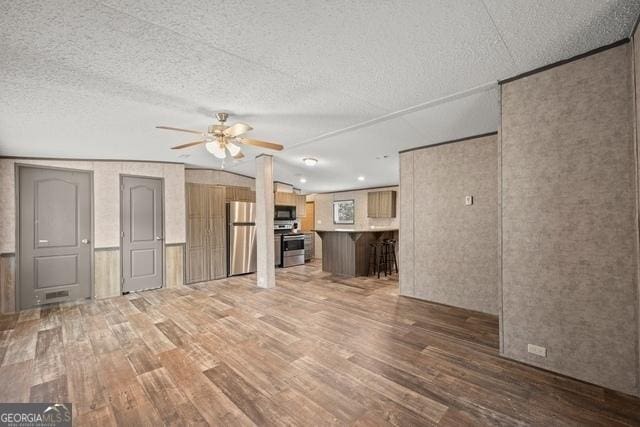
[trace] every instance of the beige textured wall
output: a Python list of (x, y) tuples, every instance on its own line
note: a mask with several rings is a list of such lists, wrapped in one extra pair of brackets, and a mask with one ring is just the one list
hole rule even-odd
[[(459, 142), (436, 146), (401, 154), (402, 225), (401, 246), (401, 271), (408, 270), (401, 275), (401, 293), (405, 295), (492, 314), (499, 314), (499, 251), (498, 228), (499, 217), (498, 202), (498, 156), (497, 135), (492, 135)], [(464, 198), (468, 195), (473, 196), (473, 204), (466, 207)]]
[(178, 164), (131, 162), (88, 161), (70, 161), (0, 159), (0, 183), (3, 190), (0, 194), (0, 253), (15, 252), (15, 163), (53, 166), (94, 171), (94, 194), (95, 228), (94, 244), (96, 248), (119, 246), (119, 175), (126, 174), (164, 178), (165, 194), (165, 235), (166, 243), (185, 243), (185, 220), (184, 165)]
[(219, 170), (201, 169), (185, 169), (185, 181), (190, 183), (203, 184), (212, 184), (228, 186), (249, 187), (255, 191), (255, 179)]
[[(503, 247), (502, 314), (502, 336), (503, 354), (508, 357), (628, 393), (638, 393), (638, 247), (635, 139), (633, 133), (633, 93), (631, 44), (627, 44), (502, 85), (502, 243)], [(529, 354), (526, 347), (530, 343), (547, 347), (547, 358)]]
[[(400, 196), (399, 187), (388, 187), (385, 188), (349, 191), (332, 193), (322, 193), (310, 194), (306, 196), (306, 201), (315, 201), (315, 228), (322, 230), (347, 229), (399, 228), (400, 204)], [(396, 217), (388, 219), (384, 218), (367, 218), (368, 196), (368, 192), (376, 191), (378, 190), (393, 190), (397, 192)], [(341, 224), (337, 225), (333, 223), (333, 202), (341, 200), (355, 200), (355, 220), (353, 225)], [(322, 254), (322, 240), (316, 233), (315, 238), (315, 258), (321, 258)]]
[(414, 151), (400, 154), (400, 195), (401, 205), (399, 215), (399, 255), (398, 259), (399, 265), (399, 287), (401, 295), (411, 296), (415, 294), (415, 276), (414, 265), (415, 261), (414, 244), (414, 185)]

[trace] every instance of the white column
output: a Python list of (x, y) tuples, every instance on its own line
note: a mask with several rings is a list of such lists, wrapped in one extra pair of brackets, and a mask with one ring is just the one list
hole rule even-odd
[(274, 203), (273, 180), (273, 159), (271, 155), (262, 154), (256, 157), (256, 226), (257, 248), (257, 286), (264, 288), (271, 288), (275, 287), (274, 228)]

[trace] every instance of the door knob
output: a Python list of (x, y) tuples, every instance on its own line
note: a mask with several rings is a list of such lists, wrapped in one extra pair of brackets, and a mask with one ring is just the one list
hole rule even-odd
[(84, 238), (86, 239), (82, 239), (81, 242), (84, 244), (88, 244), (90, 241), (91, 240)]
[(163, 238), (159, 236), (156, 236), (156, 240), (163, 240)]

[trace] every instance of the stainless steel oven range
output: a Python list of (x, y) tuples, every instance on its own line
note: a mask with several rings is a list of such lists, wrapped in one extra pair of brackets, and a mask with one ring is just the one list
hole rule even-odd
[(285, 267), (304, 264), (304, 256), (305, 252), (304, 247), (304, 234), (284, 234), (282, 237), (282, 266)]

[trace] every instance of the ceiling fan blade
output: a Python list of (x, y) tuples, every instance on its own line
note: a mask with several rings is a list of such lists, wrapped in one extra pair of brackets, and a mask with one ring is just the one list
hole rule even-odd
[(284, 147), (282, 145), (274, 143), (258, 140), (252, 139), (242, 138), (237, 140), (243, 144), (250, 145), (265, 148), (273, 150), (279, 151), (283, 150)]
[(186, 148), (204, 143), (208, 142), (204, 140), (199, 140), (201, 141), (198, 141), (187, 143), (172, 147), (171, 149), (179, 149)]
[(164, 126), (156, 126), (156, 128), (160, 129), (177, 131), (191, 133), (202, 135), (203, 133), (204, 132), (192, 130), (179, 128)]
[(241, 159), (245, 157), (243, 153), (241, 152), (239, 153), (235, 156), (232, 157), (235, 159)]
[(233, 125), (224, 130), (223, 133), (225, 136), (233, 138), (243, 134), (253, 129), (252, 128), (252, 127), (247, 124), (243, 123), (237, 123)]

